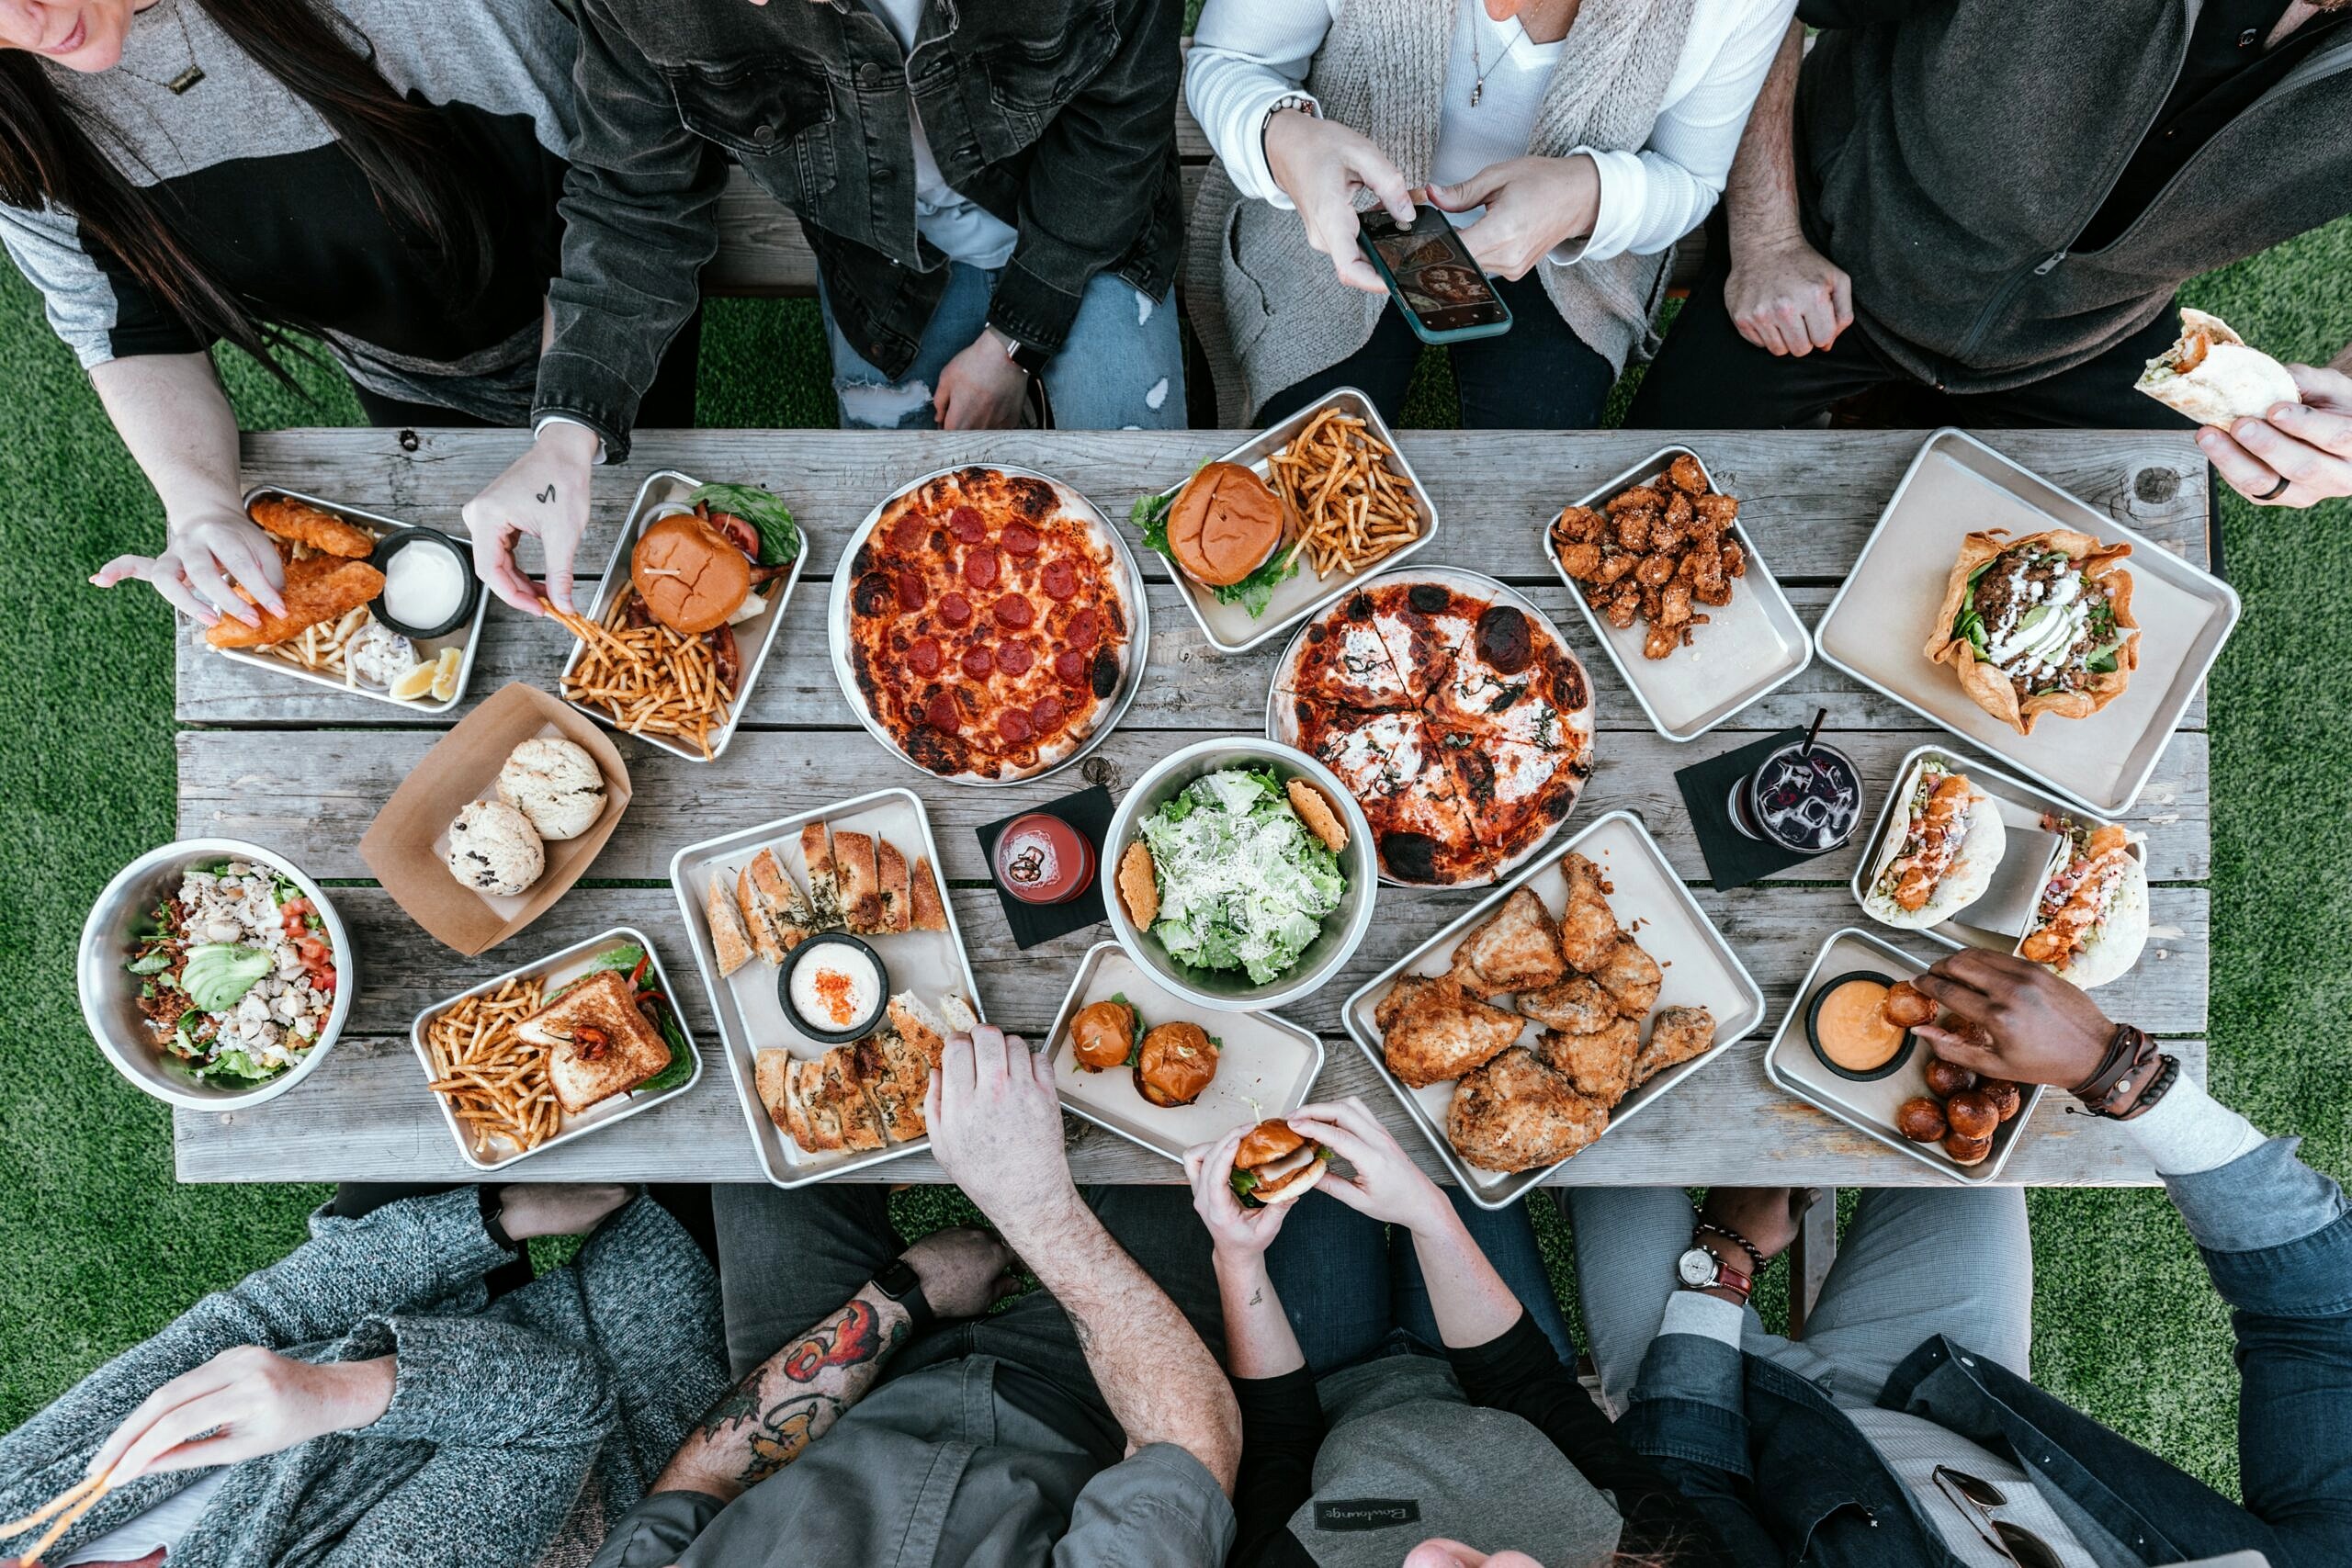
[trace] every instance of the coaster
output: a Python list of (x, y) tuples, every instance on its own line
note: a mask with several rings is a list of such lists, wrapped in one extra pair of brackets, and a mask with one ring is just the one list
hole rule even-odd
[(1806, 736), (1802, 727), (1777, 733), (1676, 772), (1675, 777), (1690, 815), (1713, 886), (1719, 890), (1744, 886), (1816, 857), (1746, 835), (1734, 824), (1728, 801), (1733, 785), (1773, 751)]
[(1107, 918), (1099, 875), (1078, 896), (1059, 905), (1034, 905), (1014, 897), (993, 877), (994, 852), (999, 836), (1012, 821), (1036, 809), (1061, 818), (1091, 842), (1099, 863), (1115, 807), (1108, 789), (1098, 785), (1033, 808), (1026, 808), (976, 829), (985, 863), (991, 866), (991, 881), (1018, 949), (1025, 950), (1065, 934), (1104, 921)]

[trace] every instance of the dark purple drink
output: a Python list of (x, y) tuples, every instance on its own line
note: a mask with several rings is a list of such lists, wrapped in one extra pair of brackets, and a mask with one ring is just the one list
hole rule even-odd
[(1837, 849), (1850, 840), (1862, 812), (1860, 775), (1851, 760), (1833, 747), (1815, 741), (1808, 752), (1802, 743), (1792, 742), (1772, 753), (1733, 789), (1731, 802), (1734, 825), (1749, 837), (1765, 840), (1797, 853), (1821, 853)]

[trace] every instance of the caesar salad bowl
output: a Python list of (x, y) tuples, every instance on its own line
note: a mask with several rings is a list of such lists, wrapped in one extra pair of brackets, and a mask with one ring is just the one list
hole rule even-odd
[[(173, 841), (141, 854), (110, 879), (85, 919), (76, 964), (77, 988), (85, 1022), (106, 1057), (131, 1086), (175, 1107), (197, 1111), (243, 1110), (284, 1095), (320, 1066), (345, 1026), (358, 986), (350, 936), (329, 896), (306, 874), (283, 856), (243, 840), (207, 838)], [(314, 908), (336, 972), (334, 1004), (314, 1044), (294, 1065), (251, 1087), (229, 1089), (199, 1081), (157, 1045), (138, 1006), (142, 977), (126, 968), (139, 940), (157, 929), (154, 908), (177, 894), (187, 870), (223, 861), (243, 862), (276, 874), (300, 889)]]
[[(1189, 745), (1159, 761), (1128, 789), (1114, 813), (1100, 859), (1101, 889), (1115, 938), (1125, 953), (1173, 991), (1208, 1009), (1238, 1012), (1269, 1010), (1310, 995), (1337, 977), (1355, 952), (1371, 924), (1378, 880), (1369, 826), (1360, 806), (1328, 769), (1303, 751), (1273, 741), (1217, 738)], [(1176, 960), (1151, 930), (1139, 930), (1130, 919), (1118, 887), (1120, 863), (1128, 846), (1139, 837), (1143, 821), (1198, 778), (1232, 768), (1270, 770), (1283, 782), (1301, 776), (1318, 788), (1346, 825), (1347, 840), (1338, 858), (1345, 885), (1335, 909), (1322, 919), (1318, 934), (1306, 945), (1291, 966), (1262, 983), (1253, 982), (1246, 969), (1204, 969)]]

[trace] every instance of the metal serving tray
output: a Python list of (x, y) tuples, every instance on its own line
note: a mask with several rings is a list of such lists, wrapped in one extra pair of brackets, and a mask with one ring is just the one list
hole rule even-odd
[[(1735, 521), (1732, 532), (1747, 555), (1748, 570), (1734, 581), (1732, 603), (1724, 606), (1696, 606), (1710, 621), (1694, 631), (1692, 643), (1660, 661), (1644, 657), (1645, 625), (1618, 631), (1589, 606), (1582, 587), (1563, 567), (1548, 521), (1541, 527), (1544, 553), (1569, 589), (1569, 596), (1657, 732), (1671, 742), (1688, 742), (1723, 723), (1800, 673), (1813, 659), (1814, 642), (1755, 546), (1753, 535)], [(1720, 490), (1703, 461), (1688, 446), (1668, 446), (1581, 498), (1575, 505), (1597, 509), (1617, 493), (1657, 478), (1680, 455), (1698, 460), (1711, 490)]]
[(1949, 1158), (1939, 1144), (1923, 1145), (1905, 1138), (1894, 1127), (1894, 1112), (1907, 1099), (1928, 1094), (1923, 1070), (1928, 1053), (1918, 1043), (1896, 1071), (1871, 1082), (1849, 1079), (1829, 1070), (1811, 1050), (1804, 1020), (1814, 997), (1825, 981), (1860, 970), (1876, 971), (1897, 980), (1913, 978), (1930, 965), (1860, 929), (1848, 928), (1833, 932), (1814, 963), (1765, 1054), (1765, 1072), (1770, 1082), (1957, 1183), (1995, 1184), (2021, 1137), (2042, 1095), (2042, 1086), (2020, 1083), (2023, 1099), (2018, 1114), (1996, 1128), (1991, 1153), (1978, 1165), (1964, 1168)]
[[(1460, 938), (1520, 886), (1532, 884), (1555, 917), (1566, 906), (1566, 882), (1555, 867), (1571, 850), (1585, 852), (1614, 886), (1609, 900), (1623, 929), (1639, 923), (1638, 941), (1660, 964), (1665, 978), (1657, 1005), (1707, 1006), (1717, 1020), (1715, 1042), (1707, 1051), (1655, 1077), (1618, 1103), (1600, 1136), (1605, 1137), (1752, 1031), (1765, 1017), (1761, 990), (1683, 885), (1636, 814), (1622, 808), (1594, 820), (1351, 995), (1341, 1009), (1348, 1032), (1429, 1139), (1445, 1166), (1473, 1201), (1487, 1209), (1503, 1209), (1545, 1180), (1560, 1165), (1515, 1173), (1494, 1173), (1471, 1165), (1455, 1151), (1443, 1131), (1454, 1087), (1452, 1080), (1411, 1090), (1390, 1072), (1374, 1015), (1376, 1005), (1401, 975), (1444, 974)], [(1523, 1043), (1542, 1028), (1531, 1021), (1521, 1038)]]
[[(1210, 1012), (1169, 989), (1114, 942), (1102, 942), (1086, 953), (1046, 1038), (1059, 1098), (1066, 1111), (1181, 1164), (1187, 1148), (1219, 1138), (1234, 1127), (1287, 1114), (1306, 1103), (1324, 1061), (1324, 1045), (1317, 1034), (1272, 1012)], [(1145, 1029), (1177, 1021), (1198, 1022), (1221, 1046), (1216, 1076), (1198, 1100), (1187, 1106), (1162, 1108), (1143, 1100), (1126, 1069), (1091, 1071), (1078, 1065), (1067, 1039), (1069, 1023), (1082, 1007), (1121, 996), (1134, 1007)]]
[[(1931, 744), (1914, 749), (1900, 761), (1894, 777), (1898, 786), (1911, 776), (1914, 767), (1923, 760), (1936, 760), (1950, 772), (1963, 774), (1991, 796), (2011, 833), (2025, 828), (2038, 828), (2045, 814), (2093, 828), (2107, 825), (2096, 818), (2084, 821), (2085, 814), (2070, 803), (2035, 788), (1997, 769), (1943, 747)], [(1965, 918), (1979, 907), (1973, 905), (1938, 925), (1919, 929), (1919, 933), (1950, 947), (1975, 946), (2014, 953), (2022, 938), (1969, 923)], [(1877, 822), (1864, 844), (1850, 886), (1859, 906), (1862, 904), (1885, 837), (1894, 824), (1896, 803), (1905, 791), (1890, 790)], [(2130, 852), (2144, 863), (2146, 853), (2144, 843), (2135, 837)]]
[[(1149, 650), (1149, 610), (1144, 580), (1123, 535), (1085, 495), (1055, 476), (1014, 464), (964, 464), (931, 470), (903, 484), (878, 502), (848, 537), (830, 587), (827, 609), (827, 636), (831, 660), (842, 696), (865, 729), (893, 756), (930, 778), (956, 784), (989, 788), (1007, 787), (1044, 777), (1071, 766), (1100, 746), (1125, 716), (1141, 685)], [(877, 721), (858, 687), (848, 654), (849, 599), (854, 581), (854, 561), (883, 514), (893, 502), (936, 478), (970, 467), (986, 467), (1006, 474), (1046, 480), (1091, 517), (1125, 570), (1134, 621), (1120, 685), (1087, 738), (1073, 752), (1051, 765), (1016, 778), (990, 779), (939, 774), (913, 761)]]
[(889, 995), (911, 988), (934, 1008), (943, 993), (956, 990), (981, 1013), (978, 992), (926, 810), (912, 791), (892, 786), (684, 847), (671, 860), (671, 879), (764, 1179), (786, 1189), (865, 1169), (930, 1148), (929, 1136), (872, 1151), (806, 1152), (773, 1123), (755, 1089), (753, 1052), (762, 1048), (786, 1048), (801, 1059), (815, 1059), (831, 1047), (804, 1037), (787, 1019), (777, 994), (778, 969), (756, 955), (726, 979), (721, 979), (703, 908), (711, 876), (726, 874), (731, 897), (734, 874), (762, 847), (773, 848), (789, 874), (807, 886), (797, 835), (804, 823), (822, 820), (829, 828), (869, 832), (898, 844), (902, 853), (929, 859), (949, 925), (945, 932), (912, 931), (864, 936), (888, 969)]
[[(1816, 626), (1815, 639), (1825, 661), (1992, 754), (2086, 811), (2114, 818), (2131, 810), (2239, 618), (2240, 598), (2229, 585), (1956, 429), (1931, 434), (1903, 478), (1848, 577)], [(2024, 737), (1973, 702), (1949, 666), (1929, 663), (1922, 655), (1965, 534), (1999, 526), (2019, 536), (2060, 525), (2132, 545), (2132, 613), (2140, 624), (2140, 663), (2123, 694), (2083, 720), (2045, 717)]]
[(662, 995), (672, 1000), (671, 1011), (695, 1061), (685, 1083), (652, 1094), (636, 1091), (602, 1101), (577, 1115), (564, 1117), (564, 1130), (532, 1149), (485, 1161), (473, 1153), (473, 1136), (441, 1093), (428, 1089), (467, 1164), (481, 1171), (497, 1171), (619, 1122), (691, 1091), (699, 1081), (705, 1066), (701, 1050), (675, 999), (677, 994), (652, 941), (635, 927), (620, 926), (508, 971), (480, 985), (431, 1004), (419, 1013), (412, 1024), (412, 1043), (429, 1082), (434, 1071), (424, 1038), (427, 1026), (436, 1017), (470, 997), (492, 995), (508, 981), (539, 975), (546, 979), (545, 995), (592, 972), (587, 960), (623, 943), (638, 945), (648, 954), (650, 973)]
[[(1272, 480), (1272, 460), (1317, 415), (1333, 406), (1364, 421), (1368, 433), (1391, 450), (1389, 468), (1410, 483), (1421, 530), (1414, 542), (1352, 570), (1319, 579), (1306, 566), (1274, 590), (1263, 615), (1252, 618), (1241, 606), (1218, 602), (1213, 591), (1193, 581), (1163, 555), (1146, 550), (1175, 585), (1208, 644), (1220, 654), (1243, 653), (1333, 603), (1368, 576), (1391, 570), (1422, 551), (1440, 527), (1437, 511), (1371, 399), (1354, 388), (1340, 388), (1214, 460), (1238, 464)], [(1182, 482), (1157, 494), (1171, 498)]]
[[(449, 700), (394, 698), (389, 691), (346, 682), (323, 672), (307, 669), (290, 659), (246, 649), (220, 649), (203, 641), (201, 626), (196, 628), (197, 642), (206, 651), (250, 667), (288, 676), (322, 688), (385, 703), (407, 712), (433, 716), (450, 712), (463, 702), (469, 682), (491, 594), (486, 586), (476, 582), (477, 599), (472, 615), (462, 626), (441, 637), (412, 640), (424, 661), (431, 662), (447, 647), (463, 647), (456, 688)], [(265, 485), (247, 490), (243, 498), (247, 512), (261, 496), (278, 496), (314, 506), (366, 530), (378, 537), (413, 526), (397, 519), (277, 486)]]
[[(616, 597), (630, 585), (628, 563), (638, 536), (663, 508), (683, 509), (684, 496), (704, 482), (676, 470), (664, 469), (648, 476), (631, 504), (586, 617), (601, 626)], [(795, 519), (801, 534), (801, 548), (763, 614), (735, 626), (742, 673), (727, 718), (712, 734), (712, 761), (723, 753), (741, 722), (753, 685), (771, 649), (811, 550), (808, 531)], [(592, 705), (571, 701), (571, 705), (603, 725), (692, 762), (705, 761), (700, 750), (671, 737), (628, 731), (615, 724), (609, 712)], [(560, 674), (568, 678), (585, 655), (585, 645), (575, 639)], [(556, 694), (562, 697), (562, 682), (560, 677)]]

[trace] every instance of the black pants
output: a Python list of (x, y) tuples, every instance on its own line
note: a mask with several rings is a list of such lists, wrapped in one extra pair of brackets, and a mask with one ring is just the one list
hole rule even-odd
[[(654, 381), (640, 400), (636, 425), (647, 429), (692, 428), (695, 423), (695, 390), (702, 314), (699, 306), (665, 351)], [(353, 389), (369, 423), (376, 428), (492, 428), (491, 422), (432, 404), (388, 398), (354, 382)]]
[[(725, 1185), (713, 1190), (727, 1340), (732, 1375), (739, 1379), (834, 1312), (905, 1247), (888, 1218), (888, 1190), (881, 1184), (837, 1182), (786, 1190), (762, 1185)], [(999, 1361), (999, 1390), (1006, 1399), (1089, 1446), (1105, 1464), (1119, 1459), (1125, 1439), (1099, 1391), (1067, 1315), (1049, 1293), (1035, 1290), (989, 1316), (938, 1323), (899, 1352), (883, 1374), (888, 1378), (980, 1353)], [(1177, 1305), (1215, 1354), (1223, 1359), (1223, 1327), (1207, 1235), (1193, 1211), (1189, 1189), (1168, 1185), (1085, 1188), (1081, 1195), (1111, 1235)]]
[[(705, 1184), (648, 1184), (644, 1192), (673, 1217), (716, 1268), (719, 1255), (714, 1226), (711, 1188)], [(449, 1191), (462, 1183), (339, 1183), (329, 1211), (340, 1218), (357, 1218), (396, 1201)], [(521, 1256), (493, 1269), (484, 1278), (492, 1300), (529, 1283), (533, 1276), (528, 1256)]]
[[(1468, 429), (1579, 429), (1598, 426), (1615, 377), (1608, 361), (1576, 336), (1544, 291), (1537, 272), (1516, 282), (1492, 279), (1514, 316), (1509, 332), (1447, 346), (1459, 397), (1459, 423)], [(1367, 394), (1386, 422), (1396, 423), (1423, 345), (1392, 299), (1369, 341), (1347, 359), (1272, 395), (1252, 419), (1259, 425), (1272, 424), (1338, 388), (1353, 387)]]

